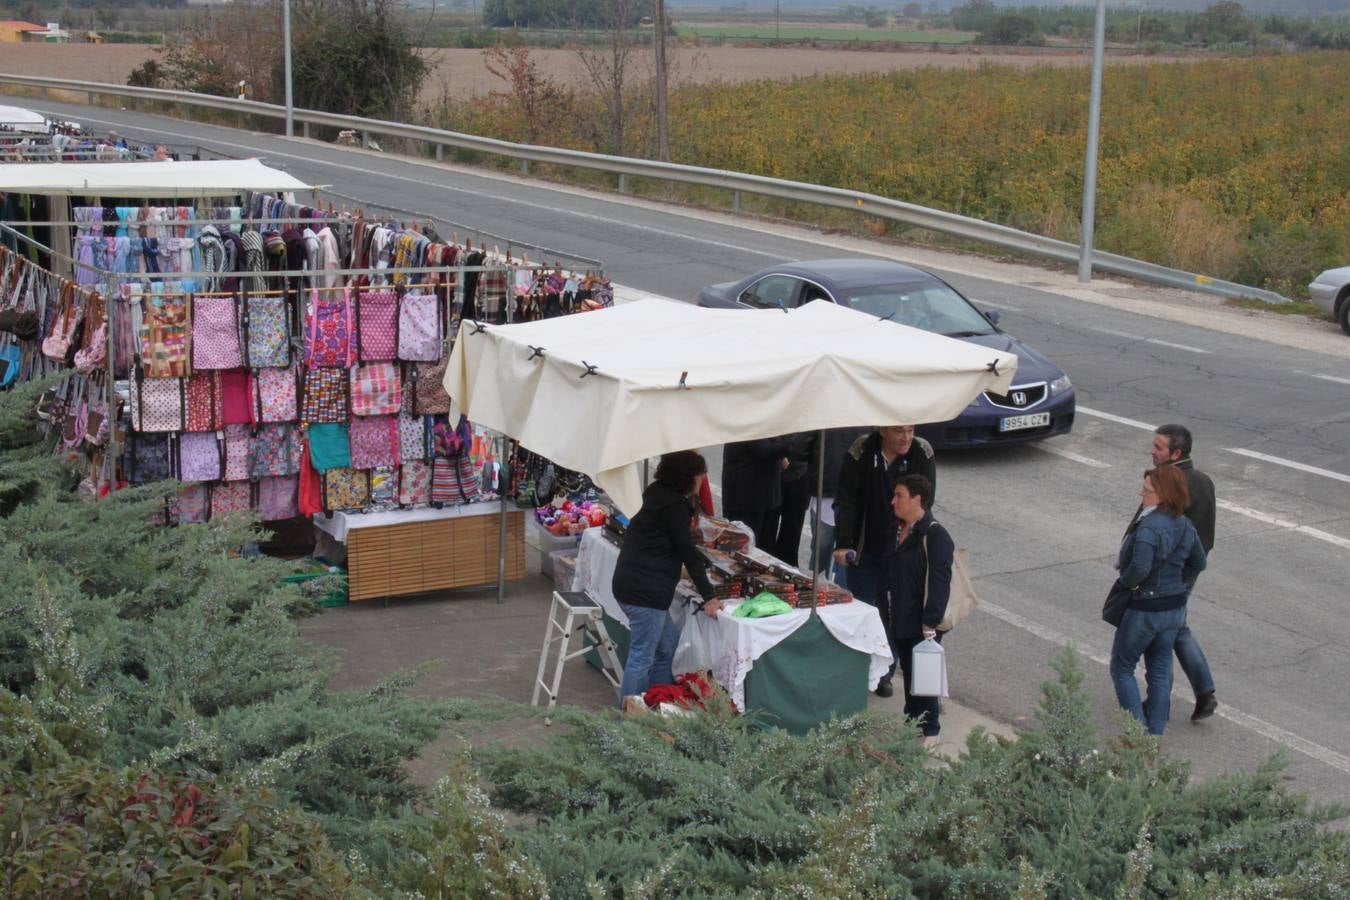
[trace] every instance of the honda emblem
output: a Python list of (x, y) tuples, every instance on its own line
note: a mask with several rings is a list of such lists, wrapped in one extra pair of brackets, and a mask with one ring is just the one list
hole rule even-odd
[(1027, 405), (1027, 394), (1023, 391), (1014, 391), (1011, 395), (1014, 405), (1019, 407)]

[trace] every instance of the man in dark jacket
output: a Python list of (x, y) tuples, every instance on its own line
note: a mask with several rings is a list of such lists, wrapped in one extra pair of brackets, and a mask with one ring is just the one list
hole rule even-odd
[[(1156, 466), (1172, 465), (1182, 470), (1186, 478), (1190, 498), (1185, 514), (1195, 528), (1207, 556), (1213, 548), (1216, 516), (1216, 495), (1213, 483), (1209, 476), (1195, 468), (1190, 457), (1193, 444), (1192, 434), (1185, 426), (1169, 423), (1156, 429), (1151, 446), (1151, 457)], [(1199, 721), (1212, 715), (1217, 707), (1214, 680), (1203, 651), (1188, 625), (1183, 624), (1175, 642), (1175, 655), (1192, 687), (1196, 701), (1191, 721)]]
[(756, 545), (772, 553), (776, 536), (776, 515), (782, 500), (781, 474), (787, 466), (788, 442), (784, 437), (771, 438), (730, 443), (724, 446), (722, 476), (723, 513), (726, 518), (742, 522), (752, 529)]
[(815, 491), (815, 482), (808, 479), (809, 463), (808, 455), (813, 444), (814, 433), (804, 432), (786, 437), (788, 466), (781, 471), (781, 502), (777, 513), (772, 516), (774, 539), (771, 546), (765, 548), (773, 555), (794, 568), (798, 565), (801, 538), (808, 506)]
[(894, 545), (896, 522), (891, 504), (896, 480), (907, 473), (921, 475), (927, 479), (935, 498), (936, 470), (933, 447), (926, 441), (916, 436), (912, 425), (881, 427), (856, 440), (845, 454), (840, 468), (835, 503), (835, 561), (846, 573), (847, 588), (860, 600), (876, 606), (879, 593), (883, 554)]

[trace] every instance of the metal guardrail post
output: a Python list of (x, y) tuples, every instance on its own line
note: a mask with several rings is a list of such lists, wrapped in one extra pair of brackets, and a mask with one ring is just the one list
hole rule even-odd
[(527, 158), (520, 161), (520, 168), (522, 175), (528, 176), (530, 173), (530, 162)]
[(742, 197), (741, 192), (738, 190), (733, 192), (733, 203), (732, 201), (733, 210), (740, 211), (742, 207)]
[(307, 139), (311, 138), (310, 129), (310, 124), (307, 120), (302, 123), (302, 136)]
[[(362, 132), (362, 147), (369, 147), (372, 134), (459, 148), (487, 155), (616, 174), (619, 193), (628, 193), (628, 175), (652, 178), (841, 209), (1069, 264), (1078, 261), (1079, 245), (942, 210), (928, 208), (874, 194), (726, 170), (524, 144), (427, 127), (298, 108), (293, 116), (308, 124)], [(0, 73), (0, 82), (45, 90), (82, 91), (95, 94), (245, 112), (256, 116), (285, 119), (288, 111), (281, 105), (177, 91)], [(1097, 272), (1228, 297), (1257, 299), (1282, 304), (1289, 299), (1269, 291), (1093, 249), (1090, 263)]]
[(439, 162), (443, 161), (444, 153), (444, 145), (437, 143), (435, 146), (435, 159)]

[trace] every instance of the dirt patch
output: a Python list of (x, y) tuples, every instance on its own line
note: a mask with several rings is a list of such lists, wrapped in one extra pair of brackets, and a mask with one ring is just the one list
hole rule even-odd
[[(737, 82), (766, 79), (789, 79), (824, 74), (874, 73), (927, 67), (970, 69), (989, 63), (1028, 67), (1040, 65), (1086, 65), (1090, 58), (1084, 51), (992, 52), (985, 48), (943, 46), (929, 51), (910, 50), (887, 52), (794, 47), (790, 48), (682, 45), (673, 54), (676, 81), (699, 83), (722, 80)], [(124, 84), (132, 70), (156, 54), (155, 45), (119, 44), (22, 45), (11, 44), (4, 47), (2, 70), (10, 73)], [(462, 101), (502, 89), (505, 84), (487, 70), (483, 51), (471, 49), (429, 49), (424, 52), (432, 70), (420, 95), (425, 104), (444, 96)], [(565, 83), (579, 86), (586, 76), (575, 51), (542, 48), (533, 52), (543, 71)], [(1164, 57), (1141, 55), (1111, 55), (1109, 64), (1137, 64), (1163, 61)], [(640, 73), (650, 65), (644, 56), (636, 64)]]

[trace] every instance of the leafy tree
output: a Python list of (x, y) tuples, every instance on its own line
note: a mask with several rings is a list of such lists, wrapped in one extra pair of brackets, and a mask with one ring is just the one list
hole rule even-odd
[(1027, 16), (1011, 13), (1004, 13), (995, 18), (987, 30), (982, 32), (976, 38), (976, 43), (1006, 45), (1028, 45), (1044, 43), (1044, 36), (1037, 31), (1035, 22)]
[[(293, 58), (294, 98), (298, 106), (352, 115), (401, 121), (409, 119), (427, 67), (413, 44), (412, 36), (396, 14), (396, 0), (310, 0), (299, 5)], [(273, 75), (274, 83), (279, 83), (282, 73), (279, 59)]]
[(952, 16), (955, 27), (960, 30), (982, 32), (990, 27), (999, 13), (993, 0), (969, 0), (952, 10)]

